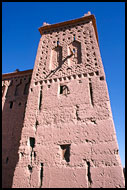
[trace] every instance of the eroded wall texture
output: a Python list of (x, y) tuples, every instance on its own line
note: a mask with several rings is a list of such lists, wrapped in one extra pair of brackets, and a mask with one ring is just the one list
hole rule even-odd
[[(28, 95), (23, 127), (20, 133), (21, 139), (17, 154), (17, 160), (13, 175), (12, 187), (33, 188), (75, 188), (73, 187), (82, 188), (101, 188), (124, 187), (124, 176), (118, 151), (118, 147), (114, 125), (110, 106), (110, 102), (108, 92), (105, 76), (94, 26), (92, 20), (86, 19), (76, 20), (68, 23), (64, 25), (50, 28), (44, 28), (39, 44)], [(6, 154), (4, 159), (10, 156)], [(13, 126), (17, 127), (16, 122)], [(12, 142), (9, 136), (11, 146)], [(8, 122), (5, 126), (9, 126)], [(18, 116), (19, 120), (22, 118)]]

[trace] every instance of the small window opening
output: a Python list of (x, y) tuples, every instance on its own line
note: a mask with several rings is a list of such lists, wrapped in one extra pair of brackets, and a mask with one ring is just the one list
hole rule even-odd
[(102, 76), (101, 75), (100, 80), (104, 80), (104, 76)]
[(32, 172), (32, 168), (29, 164), (28, 167), (29, 170), (31, 174)]
[(13, 101), (11, 101), (10, 104), (10, 109), (12, 109), (13, 105)]
[(6, 161), (6, 165), (8, 162), (9, 158), (7, 156)]
[(59, 46), (59, 39), (57, 42), (57, 46)]
[(32, 148), (32, 150), (35, 146), (35, 138), (34, 137), (30, 137), (29, 141), (30, 139), (30, 145)]
[(70, 93), (69, 90), (68, 86), (64, 85), (60, 85), (60, 94), (66, 95)]
[(95, 75), (99, 75), (99, 71), (94, 72), (97, 74)]
[(64, 88), (64, 86), (60, 86), (60, 94), (63, 94)]
[(73, 54), (75, 54), (75, 48), (73, 48)]
[(62, 150), (62, 157), (65, 161), (66, 159), (66, 162), (70, 162), (70, 144), (65, 144), (67, 145), (60, 145), (60, 146)]
[(41, 165), (40, 172), (40, 189), (42, 187), (43, 183), (43, 165), (44, 167), (43, 163), (39, 164)]

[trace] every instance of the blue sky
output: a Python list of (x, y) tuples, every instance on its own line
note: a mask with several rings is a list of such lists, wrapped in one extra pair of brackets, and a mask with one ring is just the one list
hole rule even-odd
[(125, 3), (123, 2), (56, 2), (3, 2), (2, 5), (2, 73), (7, 73), (12, 72), (16, 69), (22, 70), (33, 69), (37, 51), (39, 41), (41, 36), (38, 30), (39, 27), (45, 22), (52, 24), (69, 20), (82, 17), (86, 13), (89, 11), (95, 15), (96, 19), (100, 50), (103, 64), (106, 76), (106, 80), (108, 85), (108, 89), (110, 98), (112, 111), (118, 143), (121, 161), (123, 166), (125, 166)]

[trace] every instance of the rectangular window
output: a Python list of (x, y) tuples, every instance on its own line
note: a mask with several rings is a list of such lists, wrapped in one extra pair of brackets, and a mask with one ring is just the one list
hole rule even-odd
[(63, 94), (64, 90), (64, 85), (60, 85), (60, 94)]
[(10, 101), (10, 109), (12, 109), (13, 105), (13, 101)]
[(61, 84), (60, 87), (59, 94), (67, 95), (70, 94), (68, 86), (66, 85)]
[(65, 160), (67, 161), (65, 162), (70, 162), (70, 144), (65, 144), (67, 145), (60, 145), (62, 152), (62, 159)]
[(35, 138), (34, 137), (30, 137), (29, 141), (30, 139), (30, 145), (32, 148), (33, 149), (35, 145)]

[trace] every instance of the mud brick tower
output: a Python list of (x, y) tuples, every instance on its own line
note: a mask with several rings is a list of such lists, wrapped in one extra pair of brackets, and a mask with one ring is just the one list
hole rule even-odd
[(39, 188), (71, 188), (75, 187), (79, 188), (124, 187), (124, 178), (123, 171), (118, 151), (118, 147), (114, 125), (111, 110), (107, 86), (99, 48), (95, 17), (89, 13), (78, 19), (50, 25), (45, 23), (39, 29), (41, 36), (31, 80), (29, 90), (24, 121), (21, 136), (20, 145), (18, 151), (19, 159), (15, 168), (12, 187)]

